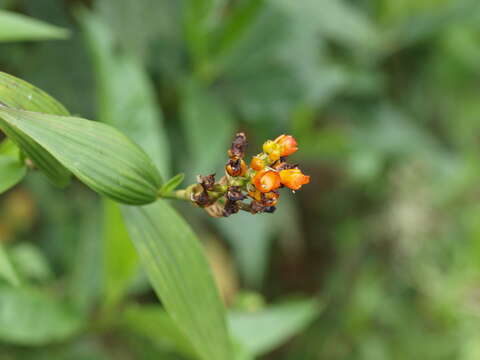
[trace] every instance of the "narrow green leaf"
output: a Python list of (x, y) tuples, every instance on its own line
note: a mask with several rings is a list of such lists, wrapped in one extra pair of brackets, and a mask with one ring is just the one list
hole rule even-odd
[(141, 262), (157, 294), (168, 312), (203, 360), (218, 360), (233, 359), (231, 345), (224, 318), (224, 310), (207, 261), (198, 240), (188, 225), (170, 206), (167, 202), (160, 200), (153, 204), (141, 207), (121, 207), (132, 240), (137, 250)]
[(41, 345), (61, 341), (71, 336), (77, 332), (82, 325), (81, 318), (66, 305), (54, 298), (38, 290), (22, 288), (14, 288), (3, 286), (0, 289), (0, 340), (14, 344), (23, 345)]
[[(116, 129), (104, 124), (79, 118), (50, 115), (11, 109), (0, 105), (0, 125), (23, 149), (27, 149), (40, 159), (46, 151), (53, 156), (84, 183), (99, 193), (122, 203), (135, 204), (143, 204), (151, 202), (156, 199), (160, 181), (160, 177), (150, 158), (136, 145)], [(37, 153), (30, 145), (33, 141), (44, 149), (41, 153)]]
[[(58, 115), (70, 115), (64, 106), (43, 91), (32, 85), (22, 80), (8, 74), (0, 72), (0, 105), (4, 105), (8, 107), (18, 109)], [(51, 155), (26, 135), (22, 140), (17, 137), (14, 130), (7, 127), (3, 130), (16, 144), (22, 147), (22, 149), (34, 164), (42, 170), (54, 184), (62, 187), (68, 185), (70, 178), (70, 172), (63, 166)]]
[(166, 182), (160, 189), (159, 191), (159, 195), (160, 197), (165, 196), (169, 194), (179, 186), (183, 181), (185, 177), (184, 173), (179, 173)]
[(26, 167), (23, 161), (21, 160), (19, 150), (12, 142), (8, 140), (8, 139), (0, 144), (0, 194), (6, 191), (15, 185), (21, 180), (22, 180), (26, 173)]
[(15, 270), (5, 249), (1, 243), (0, 244), (0, 278), (2, 278), (9, 282), (11, 285), (18, 286), (20, 285), (20, 280)]
[(258, 356), (273, 350), (291, 337), (303, 330), (306, 327), (317, 317), (320, 311), (320, 307), (317, 301), (311, 300), (304, 300), (302, 301), (292, 301), (288, 303), (271, 306), (263, 310), (252, 312), (242, 312), (234, 311), (229, 314), (229, 324), (233, 337), (248, 349), (252, 353)]
[(163, 127), (163, 117), (160, 109), (156, 101), (156, 95), (151, 81), (143, 65), (133, 56), (120, 52), (116, 44), (113, 32), (96, 16), (87, 12), (83, 12), (80, 18), (91, 53), (96, 73), (98, 102), (99, 106), (99, 120), (115, 127), (127, 134), (148, 153), (164, 177), (169, 175), (169, 149), (168, 140)]
[(103, 209), (104, 227), (103, 231), (104, 251), (104, 276), (105, 306), (107, 311), (113, 308), (122, 298), (138, 269), (138, 258), (134, 248), (130, 240), (119, 206), (114, 202), (104, 198), (103, 205)]
[(0, 42), (23, 41), (57, 39), (63, 39), (67, 38), (69, 34), (68, 30), (55, 26), (46, 23), (23, 15), (8, 11), (0, 10)]

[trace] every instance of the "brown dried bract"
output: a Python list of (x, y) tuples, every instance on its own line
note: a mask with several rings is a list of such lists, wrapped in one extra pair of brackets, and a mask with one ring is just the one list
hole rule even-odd
[(227, 199), (231, 201), (240, 201), (245, 199), (246, 197), (242, 192), (241, 188), (237, 186), (230, 186), (226, 194)]
[(212, 191), (214, 187), (215, 183), (215, 174), (211, 174), (206, 176), (198, 175), (197, 178), (197, 182), (202, 186), (205, 191)]
[(210, 205), (215, 201), (211, 199), (210, 198), (208, 194), (208, 193), (200, 183), (192, 188), (191, 195), (191, 200), (197, 205), (201, 207), (206, 207)]
[(241, 133), (237, 133), (232, 143), (231, 147), (228, 151), (228, 156), (232, 159), (237, 158), (243, 158), (245, 155), (246, 148), (248, 144), (246, 136), (243, 132), (239, 132)]
[(226, 200), (225, 205), (223, 210), (223, 214), (226, 218), (227, 217), (236, 213), (239, 211), (239, 207), (236, 201), (228, 200), (227, 198), (227, 202)]

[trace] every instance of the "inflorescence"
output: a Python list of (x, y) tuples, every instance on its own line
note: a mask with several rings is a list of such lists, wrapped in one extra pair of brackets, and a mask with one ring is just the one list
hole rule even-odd
[(247, 140), (244, 133), (237, 133), (227, 154), (229, 159), (225, 167), (225, 175), (217, 182), (214, 174), (197, 177), (198, 183), (187, 188), (182, 195), (186, 199), (190, 200), (207, 211), (213, 217), (227, 217), (242, 210), (253, 214), (262, 213), (273, 213), (279, 200), (280, 195), (278, 190), (284, 186), (292, 190), (298, 190), (304, 185), (309, 183), (310, 177), (303, 174), (297, 165), (288, 164), (286, 161), (289, 156), (298, 150), (296, 139), (289, 135), (282, 135), (273, 140), (266, 141), (263, 145), (263, 152), (253, 157), (248, 167), (245, 161), (245, 153), (247, 146)]

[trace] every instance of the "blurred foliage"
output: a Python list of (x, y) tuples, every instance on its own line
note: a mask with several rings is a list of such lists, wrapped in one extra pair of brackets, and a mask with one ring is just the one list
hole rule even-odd
[[(237, 341), (239, 359), (384, 359), (479, 359), (480, 314), (480, 206), (477, 202), (480, 167), (478, 159), (480, 42), (480, 3), (476, 0), (160, 0), (41, 0), (2, 0), (1, 8), (71, 30), (69, 40), (2, 43), (0, 53), (1, 69), (49, 91), (75, 114), (113, 124), (124, 131), (146, 150), (167, 176), (184, 171), (187, 185), (197, 173), (221, 172), (227, 143), (238, 128), (248, 134), (251, 151), (280, 133), (293, 133), (301, 148), (296, 157), (314, 181), (293, 196), (284, 196), (276, 214), (211, 220), (200, 211), (176, 204), (203, 241), (230, 312), (230, 328)], [(58, 190), (36, 173), (0, 197), (0, 359), (190, 359), (193, 349), (158, 304), (122, 233), (117, 209), (101, 201), (77, 182), (66, 190)], [(15, 157), (0, 149), (0, 159), (16, 166)], [(95, 17), (85, 17), (86, 8)]]

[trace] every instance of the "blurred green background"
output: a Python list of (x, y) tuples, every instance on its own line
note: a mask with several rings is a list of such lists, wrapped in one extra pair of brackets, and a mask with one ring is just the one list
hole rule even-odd
[[(283, 194), (277, 213), (253, 216), (240, 214), (227, 219), (210, 219), (205, 213), (186, 204), (175, 204), (204, 243), (238, 335), (251, 345), (260, 359), (315, 360), (449, 359), (480, 360), (480, 166), (477, 155), (480, 148), (480, 2), (473, 0), (0, 0), (1, 7), (71, 30), (70, 38), (58, 41), (1, 43), (0, 69), (31, 82), (59, 99), (75, 114), (112, 123), (119, 120), (132, 138), (162, 138), (159, 154), (164, 174), (186, 173), (185, 185), (193, 182), (196, 174), (221, 173), (229, 143), (237, 130), (247, 132), (250, 156), (260, 152), (262, 141), (286, 132), (295, 136), (301, 148), (293, 157), (313, 181), (295, 194)], [(0, 197), (0, 241), (24, 281), (31, 285), (32, 293), (1, 288), (0, 299), (0, 359), (190, 359), (189, 355), (159, 311), (158, 302), (140, 269), (128, 282), (128, 293), (117, 290), (116, 281), (122, 283), (122, 262), (111, 264), (111, 258), (128, 261), (133, 250), (126, 242), (108, 241), (123, 236), (120, 215), (79, 182), (65, 190), (56, 189), (40, 174), (31, 171), (23, 182)], [(15, 324), (31, 324), (15, 331)]]

